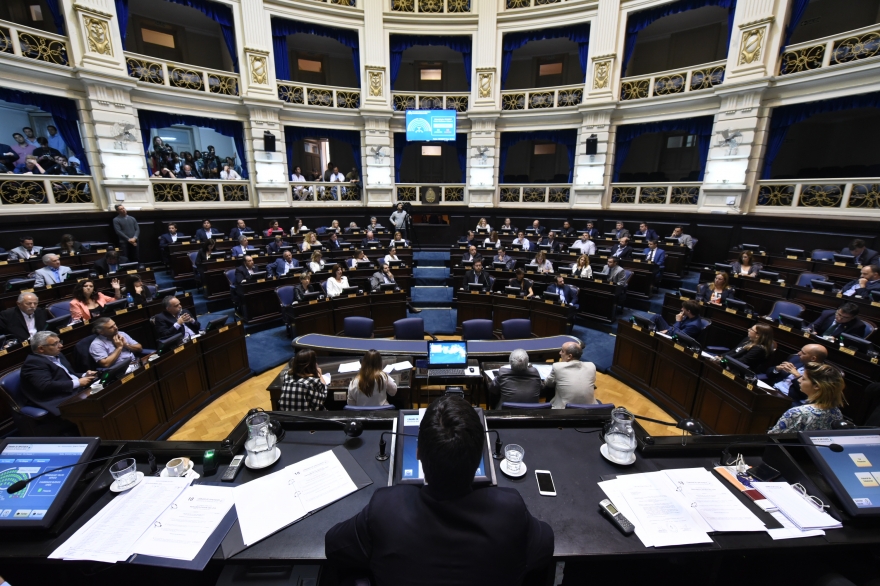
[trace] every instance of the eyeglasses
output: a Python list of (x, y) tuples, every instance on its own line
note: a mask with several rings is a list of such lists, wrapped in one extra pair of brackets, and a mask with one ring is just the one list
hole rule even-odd
[(806, 489), (801, 483), (796, 483), (791, 486), (808, 502), (820, 510), (824, 510), (826, 508), (830, 508), (830, 505), (826, 505), (822, 500), (817, 497), (808, 494)]

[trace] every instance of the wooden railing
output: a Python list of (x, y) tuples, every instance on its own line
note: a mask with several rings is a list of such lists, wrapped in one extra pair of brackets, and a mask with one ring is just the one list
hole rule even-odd
[(393, 92), (392, 95), (394, 111), (403, 111), (413, 109), (442, 109), (455, 110), (458, 112), (466, 112), (468, 109), (470, 95), (467, 93), (426, 93), (404, 92)]
[(395, 202), (411, 202), (415, 204), (467, 204), (466, 197), (466, 184), (413, 184), (397, 183), (395, 187)]
[(583, 100), (583, 84), (567, 86), (529, 89), (511, 90), (502, 91), (502, 110), (507, 111), (544, 109), (579, 106)]
[(568, 1), (566, 0), (505, 0), (505, 9), (507, 10), (531, 7), (555, 4), (557, 4)]
[(125, 52), (128, 75), (143, 83), (171, 87), (220, 95), (239, 96), (239, 78), (238, 74), (223, 71), (208, 69), (171, 61), (164, 61), (151, 57), (134, 53)]
[(226, 181), (218, 180), (188, 179), (190, 180), (178, 179), (152, 178), (151, 183), (154, 202), (158, 204), (205, 203), (249, 203), (249, 182), (245, 180), (230, 180)]
[(61, 35), (54, 34), (9, 22), (0, 20), (0, 53), (10, 54), (35, 60), (58, 65), (69, 66), (67, 38)]
[[(19, 208), (33, 210), (24, 206), (44, 204), (55, 204), (67, 211), (74, 209), (96, 209), (100, 204), (95, 196), (93, 179), (89, 176), (11, 175), (0, 175), (0, 208), (6, 213)], [(46, 209), (41, 207), (39, 213), (45, 213)]]
[(880, 54), (880, 25), (874, 24), (866, 27), (841, 34), (822, 38), (792, 45), (786, 46), (780, 60), (780, 75), (786, 75), (829, 67), (876, 57)]
[(330, 108), (351, 109), (358, 109), (360, 105), (360, 91), (356, 89), (328, 86), (310, 85), (289, 81), (277, 81), (278, 97), (286, 103)]
[(612, 183), (611, 188), (611, 205), (661, 205), (698, 206), (702, 182), (677, 182), (669, 184), (647, 183)]
[(391, 0), (391, 12), (416, 13), (467, 13), (471, 12), (471, 4), (472, 0)]
[(726, 65), (726, 59), (701, 65), (692, 68), (659, 72), (644, 76), (629, 77), (621, 79), (621, 88), (620, 101), (628, 101), (698, 91), (713, 88), (723, 83)]
[(334, 202), (343, 203), (362, 202), (362, 185), (358, 182), (290, 182), (291, 197), (294, 202), (318, 202), (330, 204)]
[(754, 208), (756, 212), (768, 212), (777, 214), (786, 209), (794, 209), (798, 210), (817, 209), (832, 214), (836, 211), (845, 211), (874, 216), (880, 216), (880, 178), (842, 178), (840, 179), (764, 180), (759, 182)]
[(564, 204), (568, 205), (571, 200), (571, 184), (521, 185), (501, 184), (499, 190), (499, 198), (500, 204)]

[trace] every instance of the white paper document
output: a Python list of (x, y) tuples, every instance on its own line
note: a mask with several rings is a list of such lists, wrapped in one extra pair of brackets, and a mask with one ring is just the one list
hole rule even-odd
[(809, 502), (789, 484), (785, 482), (753, 482), (752, 486), (769, 500), (800, 530), (825, 529), (842, 527), (841, 523)]
[(542, 380), (546, 379), (552, 371), (552, 364), (531, 364), (538, 372)]
[(329, 373), (323, 373), (321, 377), (321, 378), (325, 385), (329, 385), (331, 382), (331, 374)]
[(359, 371), (361, 365), (359, 361), (353, 361), (355, 362), (344, 363), (340, 364), (338, 368), (338, 373), (342, 374), (346, 373), (357, 372)]
[(135, 544), (134, 552), (138, 554), (191, 561), (195, 558), (233, 505), (233, 491), (231, 487), (196, 485), (186, 488), (169, 508), (165, 510)]
[(693, 508), (711, 528), (712, 531), (723, 532), (742, 532), (765, 531), (766, 527), (755, 515), (710, 472), (703, 468), (664, 470), (666, 476), (671, 480), (686, 506)]
[(765, 382), (759, 379), (758, 381), (757, 379), (757, 385), (758, 387), (767, 391), (772, 391), (775, 389), (774, 388)]
[(767, 529), (767, 533), (775, 540), (798, 538), (817, 536), (822, 536), (826, 533), (822, 530), (818, 530), (802, 531), (795, 526), (785, 515), (778, 511), (769, 513), (784, 527), (781, 528)]
[(490, 381), (494, 381), (496, 377), (497, 373), (497, 371), (493, 370), (485, 370), (484, 372), (487, 376)]

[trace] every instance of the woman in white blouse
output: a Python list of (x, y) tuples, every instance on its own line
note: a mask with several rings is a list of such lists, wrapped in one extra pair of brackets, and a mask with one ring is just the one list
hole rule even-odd
[(476, 231), (482, 230), (486, 231), (491, 232), (491, 227), (487, 222), (486, 218), (480, 218), (480, 219), (476, 227)]
[(484, 239), (484, 247), (491, 247), (497, 249), (501, 247), (501, 243), (496, 231), (491, 231), (488, 237)]
[(387, 397), (397, 395), (397, 386), (394, 380), (383, 371), (382, 358), (380, 353), (375, 350), (368, 350), (362, 359), (360, 370), (350, 383), (347, 395), (347, 404), (361, 406), (380, 406), (389, 404)]
[(341, 234), (341, 229), (338, 220), (333, 220), (330, 227), (329, 228), (330, 231), (334, 231), (338, 234)]
[(308, 232), (309, 228), (303, 224), (302, 219), (297, 219), (294, 226), (291, 230), (291, 235), (296, 235), (304, 232)]
[(312, 255), (310, 260), (309, 265), (310, 270), (314, 273), (322, 271), (324, 268), (325, 263), (322, 259), (322, 255), (320, 251), (315, 251)]
[(537, 272), (542, 273), (547, 273), (551, 274), (554, 272), (552, 265), (548, 259), (547, 261), (546, 254), (543, 250), (537, 253), (533, 262), (537, 269)]
[(349, 287), (348, 279), (343, 275), (344, 271), (344, 267), (340, 264), (335, 264), (332, 270), (332, 277), (326, 281), (327, 296), (331, 298), (339, 296), (345, 288)]
[(573, 276), (579, 278), (592, 278), (592, 269), (590, 265), (589, 255), (583, 254), (578, 257), (577, 262), (572, 264), (571, 271)]
[(400, 260), (396, 254), (396, 247), (392, 246), (389, 250), (389, 253), (383, 258), (386, 263), (392, 262), (390, 261), (399, 262)]
[(321, 248), (321, 243), (317, 239), (317, 235), (313, 232), (309, 232), (304, 238), (301, 250), (305, 252), (305, 251), (309, 251), (315, 248)]

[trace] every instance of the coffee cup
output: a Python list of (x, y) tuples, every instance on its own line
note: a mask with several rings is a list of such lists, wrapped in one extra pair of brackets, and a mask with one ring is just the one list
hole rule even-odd
[(189, 458), (179, 457), (171, 460), (166, 464), (166, 468), (168, 476), (175, 477), (183, 476), (188, 471), (190, 462)]

